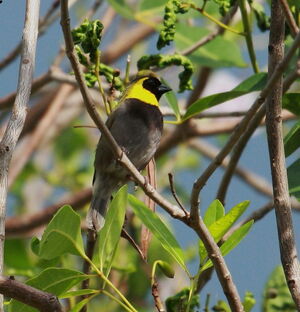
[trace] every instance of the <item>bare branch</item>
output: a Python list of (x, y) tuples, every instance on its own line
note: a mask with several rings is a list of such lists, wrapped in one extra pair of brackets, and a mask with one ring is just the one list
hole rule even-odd
[(19, 282), (12, 278), (8, 278), (0, 277), (0, 292), (7, 297), (9, 297), (19, 301), (25, 304), (35, 308), (42, 312), (64, 312), (56, 296), (50, 293), (48, 293)]
[[(267, 196), (271, 197), (273, 193), (272, 192), (272, 188), (270, 184), (264, 179), (262, 177), (239, 166), (235, 168), (234, 173), (250, 186), (257, 191)], [(195, 139), (188, 142), (191, 147), (200, 152), (202, 155), (211, 159), (214, 159), (219, 152), (217, 148), (202, 140), (195, 140)], [(231, 158), (226, 157), (220, 165), (227, 169), (231, 162)]]
[[(291, 204), (289, 194), (285, 160), (282, 127), (281, 111), (282, 99), (282, 73), (278, 80), (274, 85), (270, 94), (267, 99), (266, 104), (266, 123), (269, 151), (273, 186), (274, 202), (279, 240), (281, 259), (287, 283), (294, 301), (299, 311), (300, 309), (300, 269), (295, 242), (291, 210)], [(284, 14), (281, 8), (279, 0), (273, 0), (271, 6), (271, 23), (269, 45), (269, 74), (271, 75), (275, 66), (282, 61), (284, 52)], [(296, 36), (300, 38), (300, 33)]]
[[(12, 155), (25, 121), (31, 89), (32, 78), (34, 70), (37, 35), (38, 31), (38, 22), (40, 2), (39, 0), (27, 0), (26, 5), (26, 12), (22, 43), (22, 48), (19, 72), (19, 77), (16, 97), (11, 116), (0, 144), (0, 275), (3, 275), (3, 247), (5, 235), (5, 222), (6, 208), (7, 188), (8, 170)], [(3, 309), (3, 299), (1, 295), (0, 304), (0, 310)]]
[(298, 33), (292, 45), (288, 51), (286, 55), (282, 60), (276, 67), (266, 85), (261, 92), (245, 116), (239, 124), (235, 129), (231, 136), (223, 148), (213, 161), (204, 171), (194, 184), (191, 196), (191, 213), (196, 210), (198, 210), (198, 200), (199, 194), (206, 182), (223, 160), (230, 152), (240, 137), (247, 128), (250, 121), (253, 117), (258, 109), (264, 102), (268, 94), (272, 91), (274, 86), (281, 76), (297, 49), (300, 43), (300, 33)]
[(17, 216), (11, 217), (6, 220), (6, 235), (11, 236), (30, 235), (30, 232), (48, 223), (56, 212), (64, 205), (71, 205), (73, 209), (77, 210), (82, 208), (85, 205), (90, 202), (92, 196), (92, 192), (91, 188), (88, 188), (77, 192), (66, 197), (57, 203), (49, 206), (33, 214), (28, 214), (21, 216)]

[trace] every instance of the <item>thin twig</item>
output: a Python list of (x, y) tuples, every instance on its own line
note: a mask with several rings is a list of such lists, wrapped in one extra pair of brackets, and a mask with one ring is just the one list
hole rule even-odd
[[(249, 140), (257, 128), (260, 124), (265, 115), (266, 108), (264, 104), (255, 115), (249, 124), (248, 128), (246, 130), (240, 138), (232, 151), (232, 155), (224, 175), (221, 182), (217, 193), (217, 197), (221, 202), (225, 203), (225, 199), (228, 188), (232, 177), (234, 172), (238, 170), (236, 167), (241, 156)], [(285, 93), (293, 82), (297, 79), (298, 75), (293, 75), (293, 77), (288, 77), (284, 80), (283, 85), (283, 93)], [(273, 190), (269, 186), (265, 188), (267, 196), (273, 196)], [(259, 182), (259, 180), (256, 181)]]
[(182, 204), (178, 196), (177, 196), (174, 184), (174, 179), (172, 173), (168, 173), (169, 182), (170, 186), (171, 192), (174, 198), (179, 206), (184, 212), (187, 217), (189, 214), (185, 208)]
[(286, 0), (279, 0), (280, 3), (285, 15), (286, 21), (290, 29), (293, 38), (294, 37), (295, 37), (299, 31), (299, 29), (295, 20), (293, 16), (289, 6)]
[[(208, 43), (218, 36), (223, 34), (225, 32), (225, 28), (220, 26), (221, 25), (217, 25), (216, 29), (212, 32), (206, 36), (202, 38), (197, 42), (191, 46), (184, 50), (179, 53), (186, 56), (194, 52), (196, 50)], [(232, 19), (235, 14), (237, 10), (237, 4), (235, 4), (225, 16), (221, 21), (222, 24), (227, 26)]]
[(45, 134), (59, 113), (64, 103), (66, 98), (74, 89), (73, 85), (62, 84), (59, 91), (47, 111), (40, 120), (38, 124), (30, 135), (30, 137), (26, 145), (15, 156), (12, 161), (12, 165), (9, 172), (8, 187), (10, 187), (24, 167), (28, 161), (33, 152), (36, 150)]
[(283, 60), (278, 64), (267, 83), (245, 116), (239, 124), (235, 129), (231, 136), (223, 148), (212, 163), (208, 166), (194, 184), (191, 196), (191, 214), (196, 214), (198, 210), (198, 202), (199, 194), (206, 182), (210, 177), (216, 169), (222, 162), (224, 158), (228, 155), (237, 141), (243, 133), (247, 128), (250, 121), (253, 117), (256, 112), (259, 108), (264, 102), (268, 94), (272, 91), (275, 84), (280, 78), (285, 69), (289, 63), (292, 57), (298, 48), (300, 41), (300, 34), (299, 32), (294, 41)]
[(238, 0), (239, 5), (242, 18), (243, 25), (245, 34), (246, 34), (245, 37), (247, 45), (249, 55), (254, 73), (258, 73), (259, 72), (259, 68), (257, 62), (254, 48), (252, 38), (250, 23), (248, 17), (248, 15), (246, 7), (246, 0)]
[(243, 312), (244, 308), (240, 299), (238, 292), (234, 283), (232, 277), (223, 257), (219, 248), (217, 244), (212, 237), (209, 231), (203, 221), (201, 217), (197, 219), (192, 219), (190, 225), (195, 230), (199, 237), (203, 242), (206, 249), (209, 257), (213, 263), (219, 280), (230, 307), (232, 311), (237, 312)]
[(32, 307), (37, 309), (42, 312), (63, 312), (62, 306), (60, 304), (56, 296), (50, 293), (48, 293), (17, 281), (12, 278), (8, 278), (0, 277), (0, 293), (6, 296), (17, 300)]
[[(262, 177), (239, 166), (235, 168), (234, 173), (250, 186), (257, 191), (267, 196), (271, 197), (273, 193), (272, 192), (272, 188), (270, 184), (264, 179)], [(219, 152), (219, 149), (204, 141), (199, 139), (193, 139), (187, 143), (194, 149), (200, 152), (202, 155), (211, 159), (214, 159)], [(227, 169), (231, 162), (231, 157), (226, 157), (220, 165)]]
[[(281, 115), (282, 95), (282, 75), (272, 89), (272, 93), (267, 97), (266, 106), (266, 124), (269, 150), (274, 196), (274, 202), (279, 240), (281, 259), (285, 275), (290, 292), (298, 310), (300, 310), (300, 268), (295, 241), (291, 211), (291, 204), (289, 194), (286, 168), (285, 161)], [(279, 0), (273, 0), (271, 7), (271, 19), (269, 49), (269, 71), (271, 76), (273, 68), (282, 60), (284, 52), (284, 14), (281, 8)], [(300, 32), (296, 37), (300, 36)]]
[[(40, 1), (36, 0), (27, 0), (26, 5), (26, 13), (23, 33), (22, 46), (17, 93), (11, 116), (0, 144), (0, 275), (3, 275), (3, 260), (4, 250), (5, 228), (6, 203), (7, 193), (8, 168), (18, 139), (24, 125), (31, 90), (32, 78), (34, 70), (36, 46), (38, 29), (38, 22)], [(0, 302), (0, 310), (3, 310), (3, 299), (1, 295)]]

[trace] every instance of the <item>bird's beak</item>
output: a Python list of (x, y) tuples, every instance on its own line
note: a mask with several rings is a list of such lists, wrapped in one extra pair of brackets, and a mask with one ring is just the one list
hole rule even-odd
[(163, 84), (162, 84), (158, 87), (158, 91), (159, 91), (161, 95), (172, 90), (171, 88)]

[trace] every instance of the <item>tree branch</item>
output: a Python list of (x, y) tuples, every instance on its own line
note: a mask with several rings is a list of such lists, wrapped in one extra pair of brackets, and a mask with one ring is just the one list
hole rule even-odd
[(198, 210), (198, 202), (199, 194), (201, 190), (207, 181), (224, 159), (230, 152), (240, 137), (247, 128), (250, 121), (253, 117), (258, 109), (264, 102), (268, 94), (272, 91), (274, 86), (280, 78), (285, 69), (298, 48), (300, 43), (300, 33), (298, 33), (293, 43), (288, 51), (286, 55), (282, 60), (276, 67), (269, 79), (266, 85), (261, 92), (245, 116), (239, 124), (235, 129), (231, 136), (223, 148), (213, 161), (204, 171), (194, 184), (191, 196), (191, 214), (195, 213), (196, 210)]
[[(294, 301), (299, 311), (300, 309), (300, 269), (295, 242), (294, 235), (291, 211), (291, 204), (289, 194), (285, 160), (282, 127), (281, 111), (282, 99), (282, 74), (280, 77), (272, 88), (272, 92), (268, 97), (266, 103), (266, 123), (269, 151), (273, 186), (274, 202), (279, 240), (281, 259), (287, 283)], [(271, 23), (269, 45), (269, 73), (271, 77), (273, 69), (278, 63), (282, 61), (284, 52), (284, 14), (281, 8), (279, 0), (273, 0), (271, 6)], [(297, 38), (300, 34), (298, 32)]]
[(0, 277), (0, 292), (7, 297), (12, 298), (25, 304), (37, 309), (42, 312), (64, 312), (56, 296), (50, 293), (48, 293), (19, 282), (12, 278), (8, 278)]
[[(11, 116), (0, 144), (0, 275), (3, 275), (3, 259), (5, 231), (5, 222), (6, 206), (7, 190), (8, 170), (12, 155), (25, 121), (27, 110), (27, 105), (29, 100), (31, 89), (32, 78), (34, 70), (36, 46), (38, 29), (38, 24), (40, 1), (38, 0), (27, 0), (26, 5), (26, 11), (24, 28), (23, 33), (22, 46), (17, 93)], [(0, 310), (3, 309), (2, 295), (0, 301)]]

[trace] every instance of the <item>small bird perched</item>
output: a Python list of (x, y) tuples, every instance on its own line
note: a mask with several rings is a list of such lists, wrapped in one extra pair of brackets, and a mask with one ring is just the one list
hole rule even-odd
[[(159, 100), (163, 94), (171, 90), (170, 88), (162, 84), (155, 74), (151, 72), (147, 72), (147, 74), (139, 76), (131, 82), (121, 98), (119, 105), (108, 118), (106, 124), (116, 141), (128, 157), (138, 170), (144, 169), (155, 153), (160, 142), (163, 128), (163, 120), (162, 115), (159, 109)], [(87, 217), (87, 224), (89, 229), (99, 231), (103, 226), (108, 204), (112, 194), (115, 191), (127, 182), (129, 178), (127, 170), (120, 165), (115, 159), (110, 146), (104, 136), (101, 136), (97, 146), (94, 165), (95, 169), (93, 181), (93, 194), (90, 208)]]

